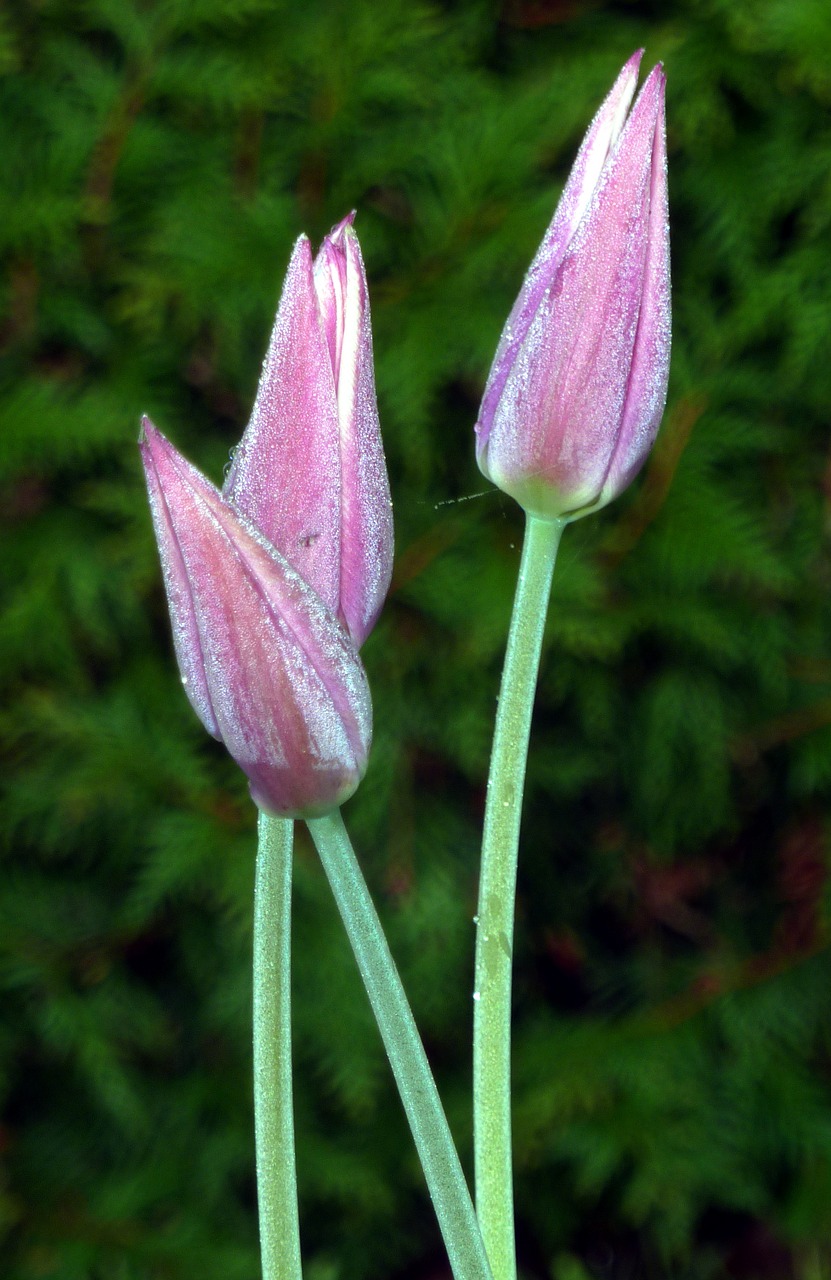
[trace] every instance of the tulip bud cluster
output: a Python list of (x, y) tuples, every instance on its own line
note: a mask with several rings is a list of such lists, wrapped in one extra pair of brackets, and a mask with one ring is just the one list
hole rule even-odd
[[(350, 795), (365, 771), (371, 735), (371, 704), (358, 649), (377, 620), (390, 580), (392, 556), (391, 506), (376, 403), (366, 274), (350, 214), (325, 240), (315, 259), (305, 236), (299, 239), (292, 255), (253, 411), (221, 494), (145, 419), (141, 446), (180, 667), (186, 691), (202, 722), (247, 773), (255, 802), (267, 812), (287, 816), (324, 814)], [(535, 517), (566, 522), (603, 506), (625, 488), (643, 463), (655, 438), (666, 398), (670, 343), (670, 294), (663, 71), (654, 67), (632, 107), (641, 52), (626, 63), (586, 134), (563, 194), (500, 338), (476, 425), (478, 463), (483, 473)]]
[(358, 649), (375, 622), (388, 587), (392, 562), (391, 506), (376, 405), (366, 276), (351, 216), (332, 231), (314, 262), (307, 238), (299, 239), (291, 260), (252, 415), (221, 493), (145, 419), (140, 444), (173, 627), (175, 647), (186, 693), (206, 729), (223, 743), (248, 777), (253, 798), (262, 810), (280, 816), (314, 816), (335, 808), (352, 793), (365, 772), (371, 737), (371, 701)]

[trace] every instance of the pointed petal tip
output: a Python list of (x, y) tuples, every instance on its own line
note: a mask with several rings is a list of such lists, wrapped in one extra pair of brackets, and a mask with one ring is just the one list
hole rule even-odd
[(168, 440), (147, 415), (142, 415), (139, 439), (139, 447), (143, 454), (150, 456), (166, 453), (174, 452), (174, 448)]
[(644, 92), (649, 88), (650, 97), (654, 96), (654, 101), (657, 118), (656, 122), (661, 128), (665, 117), (666, 101), (666, 76), (663, 68), (663, 64), (659, 62), (652, 69), (643, 86)]
[(138, 446), (142, 462), (146, 472), (150, 468), (155, 468), (155, 455), (161, 434), (147, 415), (142, 415), (138, 440)]
[[(294, 244), (286, 271), (280, 304), (269, 344), (274, 344), (278, 331), (281, 311), (286, 297), (312, 297), (313, 293), (314, 257), (308, 235), (302, 233)], [(270, 348), (265, 357), (267, 362), (270, 352)]]
[(302, 233), (296, 241), (292, 250), (286, 275), (286, 280), (292, 272), (300, 267), (310, 269), (313, 261), (313, 255), (309, 238), (306, 233)]
[(645, 128), (650, 132), (663, 110), (666, 80), (661, 63), (657, 63), (651, 70), (641, 86), (626, 122), (624, 133), (639, 133)]
[(140, 421), (140, 429), (138, 439), (138, 443), (140, 447), (148, 445), (156, 436), (161, 435), (147, 414), (142, 414)]
[(152, 470), (162, 484), (173, 472), (181, 477), (199, 473), (184, 457), (168, 438), (145, 415), (142, 420), (142, 434), (139, 440), (139, 449), (145, 470), (148, 474)]
[(627, 106), (634, 94), (639, 76), (640, 66), (644, 53), (644, 49), (638, 49), (627, 60), (621, 68), (603, 105), (608, 106), (625, 100)]
[(663, 92), (666, 82), (666, 78), (663, 63), (659, 61), (652, 68), (643, 84), (641, 91), (642, 95), (650, 87), (657, 86), (656, 92)]
[(347, 232), (352, 230), (357, 211), (354, 209), (349, 213), (335, 225), (325, 239), (335, 244), (339, 243)]

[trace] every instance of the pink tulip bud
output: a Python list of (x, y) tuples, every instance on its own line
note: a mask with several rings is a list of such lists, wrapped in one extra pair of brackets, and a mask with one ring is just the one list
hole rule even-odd
[(329, 811), (351, 795), (365, 771), (371, 735), (371, 705), (365, 674), (353, 642), (317, 594), (253, 524), (243, 516), (145, 419), (140, 446), (173, 627), (175, 647), (185, 690), (203, 725), (224, 744), (248, 777), (253, 798), (262, 810), (285, 816), (315, 816)]
[(588, 130), (562, 197), (503, 332), (485, 391), (477, 425), (477, 460), (483, 473), (534, 515), (571, 520), (605, 505), (628, 485), (642, 465), (654, 441), (665, 404), (670, 354), (670, 290), (664, 98), (665, 80), (661, 66), (654, 67), (627, 117), (637, 80), (642, 50), (628, 60)]
[(380, 433), (375, 392), (369, 305), (365, 269), (350, 215), (326, 238), (314, 262), (307, 237), (299, 238), (290, 262), (251, 420), (236, 453), (222, 493), (264, 533), (346, 626), (357, 645), (361, 645), (375, 623), (389, 585), (392, 563), (392, 521), (389, 489)]

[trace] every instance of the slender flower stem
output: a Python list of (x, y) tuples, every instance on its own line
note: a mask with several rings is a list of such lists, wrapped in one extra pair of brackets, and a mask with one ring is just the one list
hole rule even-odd
[(307, 820), (341, 915), (385, 1045), (414, 1138), (456, 1280), (491, 1280), (491, 1274), (470, 1196), (423, 1046), (406, 996), (339, 811), (335, 811), (324, 817)]
[(296, 1181), (292, 1090), (290, 999), (290, 966), (291, 880), (293, 833), (293, 821), (260, 813), (255, 892), (253, 1010), (254, 1044), (254, 1091), (257, 1181), (263, 1280), (302, 1280)]
[(489, 776), (483, 840), (477, 924), (474, 1000), (474, 1138), (477, 1211), (495, 1280), (516, 1280), (514, 1228), (510, 1084), (512, 955), (518, 842), (531, 719), (553, 569), (564, 523), (529, 515), (501, 684)]

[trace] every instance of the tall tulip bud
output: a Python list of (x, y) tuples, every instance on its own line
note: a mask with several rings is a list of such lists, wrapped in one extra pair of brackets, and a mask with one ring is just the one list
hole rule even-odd
[(369, 306), (365, 269), (350, 215), (327, 236), (314, 262), (307, 237), (300, 236), (291, 259), (250, 422), (235, 455), (222, 493), (263, 532), (346, 626), (357, 645), (362, 643), (375, 623), (389, 585), (392, 563), (392, 522), (390, 496), (376, 405)]
[(261, 809), (282, 816), (313, 816), (330, 811), (351, 795), (365, 771), (371, 735), (371, 704), (365, 673), (353, 642), (316, 593), (255, 528), (145, 419), (140, 445), (172, 622), (175, 647), (185, 690), (203, 725), (222, 742), (248, 777), (253, 798)]
[(605, 505), (628, 485), (642, 465), (654, 441), (665, 404), (670, 354), (670, 289), (664, 97), (665, 79), (660, 65), (652, 70), (630, 112), (642, 51), (627, 61), (588, 131), (559, 204), (503, 332), (485, 390), (477, 427), (477, 459), (482, 472), (535, 516), (571, 520)]

